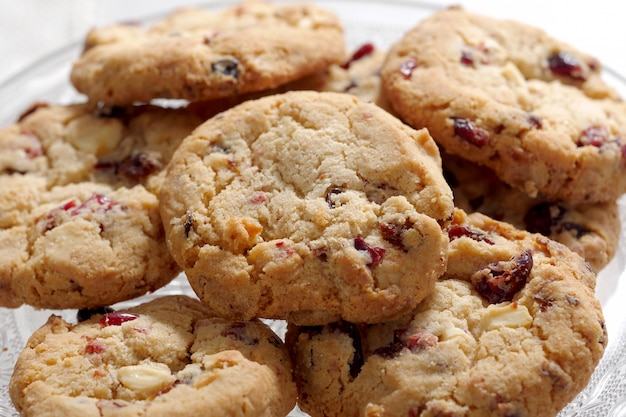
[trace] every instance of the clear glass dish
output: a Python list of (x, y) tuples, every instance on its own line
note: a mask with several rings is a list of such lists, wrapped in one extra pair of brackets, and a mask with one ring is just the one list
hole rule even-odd
[[(620, 304), (626, 299), (626, 196), (620, 200), (620, 212), (622, 228), (618, 252), (612, 262), (598, 275), (597, 294), (603, 306), (609, 337), (609, 344), (602, 360), (585, 390), (560, 413), (558, 417), (626, 417), (626, 317)], [(81, 39), (55, 52), (36, 61), (27, 69), (0, 86), (0, 103), (6, 103), (0, 109), (0, 127), (14, 122), (20, 113), (34, 102), (43, 101), (65, 104), (84, 100), (69, 84), (69, 72), (73, 61), (81, 51)], [(435, 5), (413, 1), (353, 0), (315, 0), (322, 6), (335, 11), (342, 19), (345, 27), (348, 46), (353, 49), (368, 41), (382, 48), (387, 48), (407, 30), (436, 9)], [(61, 311), (37, 310), (27, 306), (16, 309), (0, 309), (0, 417), (18, 417), (10, 401), (7, 387), (15, 362), (27, 339), (53, 313), (63, 316), (66, 320), (75, 321), (76, 310)], [(172, 283), (156, 292), (118, 306), (135, 304), (161, 295), (178, 293), (193, 294), (184, 276), (180, 276)], [(626, 79), (607, 68), (605, 78), (626, 98)], [(234, 1), (217, 1), (203, 6), (208, 8), (219, 9)], [(281, 335), (284, 331), (284, 322), (271, 322), (272, 327)], [(148, 22), (159, 16), (147, 16), (144, 22)], [(303, 416), (301, 412), (294, 410), (292, 416)]]

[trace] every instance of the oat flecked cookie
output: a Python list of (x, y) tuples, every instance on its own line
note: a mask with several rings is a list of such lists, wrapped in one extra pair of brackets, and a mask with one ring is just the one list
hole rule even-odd
[(16, 364), (9, 386), (11, 399), (21, 416), (53, 417), (58, 416), (94, 417), (111, 416), (218, 416), (285, 417), (295, 405), (296, 389), (291, 376), (291, 364), (283, 343), (269, 327), (259, 321), (233, 322), (216, 318), (197, 300), (182, 296), (168, 296), (128, 309), (97, 315), (79, 324), (71, 324), (54, 315), (30, 337)]
[(301, 91), (272, 96), (244, 103), (209, 120), (183, 141), (170, 163), (160, 196), (162, 216), (171, 253), (184, 271), (200, 299), (223, 317), (248, 318), (255, 317), (288, 319), (300, 323), (322, 323), (341, 318), (357, 321), (382, 321), (409, 311), (432, 290), (435, 281), (445, 270), (447, 237), (441, 228), (450, 220), (453, 210), (452, 193), (443, 177), (438, 149), (426, 130), (415, 131), (374, 104), (362, 102), (352, 95), (326, 92)]
[(147, 28), (135, 25), (116, 25), (94, 29), (87, 35), (84, 51), (72, 67), (71, 80), (76, 88), (93, 100), (113, 104), (126, 104), (138, 101), (147, 102), (155, 98), (175, 98), (195, 101), (225, 97), (269, 89), (326, 69), (331, 64), (341, 62), (345, 55), (343, 29), (338, 18), (334, 13), (311, 4), (274, 4), (266, 2), (244, 2), (219, 11), (188, 8), (180, 9)]
[(576, 203), (588, 203), (614, 201), (626, 191), (626, 106), (616, 93), (601, 77), (601, 65), (596, 59), (552, 38), (541, 30), (513, 21), (494, 19), (473, 14), (459, 8), (451, 8), (436, 13), (419, 23), (391, 48), (381, 74), (383, 90), (394, 110), (408, 123), (418, 128), (427, 127), (435, 140), (449, 152), (492, 168), (503, 181), (533, 196), (539, 194)]
[(594, 275), (579, 256), (557, 242), (519, 230), (479, 214), (466, 215), (458, 210), (450, 229), (449, 271), (436, 285), (435, 290), (410, 314), (399, 320), (371, 325), (340, 322), (323, 326), (289, 327), (285, 342), (292, 353), (300, 407), (312, 416), (365, 416), (546, 417), (553, 417), (585, 387), (606, 346), (607, 338), (600, 305), (594, 295)]
[(17, 307), (23, 304), (52, 309), (98, 307), (129, 299), (157, 289), (172, 280), (181, 271), (168, 252), (159, 211), (158, 194), (164, 174), (164, 168), (177, 146), (203, 120), (184, 110), (169, 110), (146, 106), (124, 109), (104, 109), (82, 104), (65, 106), (36, 106), (17, 123), (0, 130), (0, 307)]
[(518, 228), (534, 233), (540, 233), (563, 244), (583, 257), (591, 266), (594, 271), (598, 272), (611, 261), (617, 250), (621, 228), (618, 205), (616, 201), (601, 203), (577, 204), (540, 197), (532, 198), (523, 192), (500, 181), (492, 170), (447, 153), (442, 152), (444, 174), (453, 191), (455, 205), (469, 213), (477, 211), (498, 220), (507, 222)]

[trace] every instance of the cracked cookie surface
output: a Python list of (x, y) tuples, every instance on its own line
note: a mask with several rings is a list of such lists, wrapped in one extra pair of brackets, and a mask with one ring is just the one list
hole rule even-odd
[(281, 340), (261, 321), (232, 322), (214, 317), (198, 300), (183, 296), (166, 296), (128, 309), (98, 314), (78, 324), (71, 324), (54, 315), (30, 337), (16, 364), (10, 383), (10, 397), (21, 416), (78, 416), (82, 417), (123, 416), (254, 416), (281, 417), (287, 415), (295, 405), (296, 391), (291, 375), (290, 360)]
[(311, 4), (274, 4), (262, 2), (246, 2), (218, 11), (188, 8), (180, 9), (147, 28), (131, 25), (115, 25), (91, 30), (85, 42), (85, 50), (72, 68), (71, 79), (74, 86), (93, 100), (113, 104), (127, 104), (137, 101), (147, 102), (155, 98), (174, 98), (195, 101), (219, 98), (270, 89), (323, 70), (333, 63), (341, 62), (345, 54), (343, 30), (338, 18), (331, 12)]
[(301, 408), (313, 416), (427, 416), (484, 417), (488, 416), (553, 417), (586, 386), (603, 353), (607, 339), (601, 308), (594, 295), (595, 277), (581, 258), (560, 244), (538, 235), (532, 235), (477, 213), (468, 215), (458, 209), (450, 228), (449, 270), (436, 284), (434, 291), (410, 314), (396, 321), (370, 325), (339, 322), (322, 326), (290, 326), (285, 341), (293, 356), (296, 382), (299, 386)]
[(172, 158), (161, 193), (161, 212), (171, 253), (184, 271), (200, 299), (222, 316), (242, 318), (258, 317), (287, 319), (302, 323), (328, 322), (340, 317), (361, 321), (381, 321), (407, 312), (432, 290), (435, 281), (445, 269), (447, 238), (441, 227), (450, 220), (453, 209), (451, 191), (443, 178), (438, 150), (427, 132), (411, 129), (374, 104), (362, 102), (349, 94), (308, 92), (291, 92), (244, 103), (207, 121), (185, 140)]
[(626, 191), (626, 106), (616, 92), (602, 78), (602, 67), (596, 59), (552, 38), (542, 30), (513, 21), (495, 19), (473, 14), (458, 8), (451, 8), (436, 13), (419, 23), (391, 48), (381, 74), (383, 90), (394, 110), (408, 123), (418, 128), (426, 127), (437, 142), (449, 152), (489, 167), (505, 182), (522, 190), (533, 197), (539, 194), (578, 203), (614, 201)]

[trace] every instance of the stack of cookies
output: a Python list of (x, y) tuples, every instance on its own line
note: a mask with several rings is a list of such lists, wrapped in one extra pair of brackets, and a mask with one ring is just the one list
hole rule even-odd
[[(91, 30), (70, 75), (72, 83), (88, 102), (68, 106), (37, 104), (0, 133), (0, 306), (79, 309), (77, 325), (53, 316), (33, 334), (19, 358), (10, 383), (10, 397), (21, 416), (75, 415), (86, 416), (202, 415), (285, 416), (297, 405), (311, 416), (450, 416), (553, 417), (586, 386), (608, 343), (601, 307), (594, 294), (596, 275), (616, 253), (620, 224), (616, 200), (626, 191), (626, 104), (600, 79), (601, 65), (594, 59), (526, 25), (477, 16), (459, 8), (445, 9), (418, 23), (387, 52), (367, 43), (348, 54), (341, 23), (335, 14), (311, 4), (249, 2), (215, 12), (183, 8), (149, 27), (118, 25)], [(107, 307), (162, 288), (182, 271), (194, 294), (161, 296), (126, 310)], [(288, 326), (280, 338), (267, 323), (275, 320)]]

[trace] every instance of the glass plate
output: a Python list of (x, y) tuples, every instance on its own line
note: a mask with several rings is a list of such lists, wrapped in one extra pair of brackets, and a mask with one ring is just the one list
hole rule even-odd
[[(626, 196), (620, 200), (620, 214), (623, 227), (618, 252), (611, 263), (598, 275), (597, 294), (603, 306), (609, 337), (607, 349), (588, 386), (560, 413), (558, 417), (626, 417), (626, 317), (619, 302), (626, 299)], [(83, 40), (79, 40), (35, 62), (31, 66), (0, 86), (0, 103), (11, 103), (0, 108), (0, 126), (5, 126), (15, 121), (18, 115), (32, 103), (38, 101), (66, 104), (84, 100), (69, 84), (69, 73), (73, 60), (79, 55)], [(413, 1), (315, 0), (320, 5), (334, 11), (341, 17), (345, 27), (348, 47), (354, 49), (366, 42), (371, 42), (382, 48), (387, 48), (420, 20), (433, 12), (438, 6)], [(50, 314), (55, 313), (70, 321), (75, 322), (76, 310), (61, 311), (37, 310), (27, 306), (16, 309), (0, 309), (0, 417), (18, 417), (10, 402), (7, 385), (16, 360), (30, 334), (44, 323)], [(133, 305), (166, 294), (194, 294), (182, 275), (167, 286), (154, 293), (116, 306)], [(604, 77), (626, 98), (626, 79), (608, 69)], [(203, 6), (212, 9), (221, 9), (234, 1), (218, 1)], [(280, 334), (284, 333), (284, 322), (270, 322), (271, 326)], [(147, 24), (160, 16), (151, 16), (144, 19)], [(296, 408), (290, 416), (303, 416)]]

